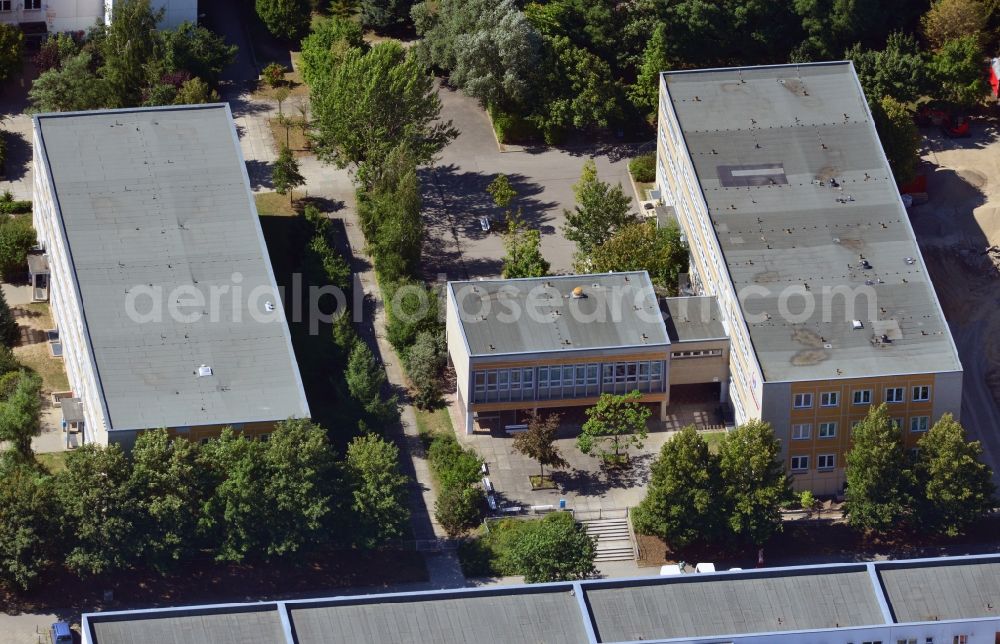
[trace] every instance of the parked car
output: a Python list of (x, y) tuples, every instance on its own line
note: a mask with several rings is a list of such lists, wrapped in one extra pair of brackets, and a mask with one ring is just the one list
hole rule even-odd
[(52, 644), (73, 644), (73, 635), (68, 623), (60, 621), (52, 624), (50, 631), (50, 637)]
[(489, 232), (491, 228), (489, 218), (485, 216), (480, 216), (480, 223), (481, 229), (485, 232)]

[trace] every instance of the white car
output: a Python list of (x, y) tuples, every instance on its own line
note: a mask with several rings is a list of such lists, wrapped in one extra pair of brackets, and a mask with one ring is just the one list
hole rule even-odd
[(479, 220), (481, 228), (484, 232), (489, 232), (491, 227), (490, 226), (490, 222), (488, 217), (484, 216), (480, 216)]

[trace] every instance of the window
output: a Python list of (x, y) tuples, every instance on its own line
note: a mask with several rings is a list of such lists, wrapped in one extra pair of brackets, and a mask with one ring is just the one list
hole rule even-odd
[(897, 639), (897, 644), (917, 644), (917, 638), (911, 638), (907, 639), (903, 638), (901, 639)]
[(800, 393), (794, 395), (794, 408), (808, 408), (812, 407), (813, 402), (813, 397), (812, 393)]
[(808, 470), (809, 462), (809, 456), (791, 456), (791, 471), (804, 471)]
[(835, 468), (836, 456), (835, 454), (823, 454), (817, 456), (817, 465), (819, 470), (831, 470)]
[(968, 635), (956, 635), (953, 639), (953, 644), (968, 644)]
[(823, 439), (834, 438), (836, 435), (837, 422), (822, 422), (819, 425), (818, 437)]
[(861, 422), (860, 420), (853, 420), (855, 421), (851, 421), (850, 427), (852, 436), (855, 429)]
[(863, 390), (857, 390), (853, 392), (853, 404), (858, 405), (871, 404), (871, 393), (872, 393), (870, 389), (865, 389)]
[(199, 440), (201, 445), (206, 445), (208, 444), (210, 440), (210, 439), (206, 437)]
[(900, 403), (904, 402), (904, 387), (894, 387), (885, 389), (885, 402), (890, 403)]
[(41, 0), (24, 0), (24, 8), (27, 10), (37, 10), (41, 9)]
[(916, 402), (929, 401), (930, 399), (930, 386), (918, 386), (913, 388), (912, 401)]
[(270, 434), (266, 433), (265, 434), (261, 434), (258, 436), (258, 440), (262, 442), (268, 442)]
[(12, 3), (11, 0), (0, 0), (0, 11), (11, 11), (12, 7)]
[(910, 432), (924, 432), (928, 430), (929, 424), (929, 416), (913, 416), (910, 421)]
[(662, 361), (655, 361), (650, 363), (651, 377), (651, 381), (659, 381), (662, 379), (663, 365)]
[(792, 429), (792, 440), (804, 440), (810, 438), (811, 430), (811, 424), (807, 423), (801, 424), (793, 424)]
[(839, 392), (826, 392), (821, 394), (821, 406), (826, 407), (834, 407), (838, 406), (839, 402)]
[(905, 425), (905, 420), (901, 416), (897, 418), (892, 418), (892, 422), (896, 429), (902, 430)]

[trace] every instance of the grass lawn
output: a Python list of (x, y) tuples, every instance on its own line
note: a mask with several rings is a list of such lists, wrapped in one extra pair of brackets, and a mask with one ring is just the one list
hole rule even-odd
[(255, 204), (259, 215), (264, 216), (270, 216), (293, 217), (297, 215), (288, 195), (281, 195), (275, 192), (267, 192), (263, 193), (258, 193), (254, 195)]
[(715, 431), (711, 432), (702, 432), (701, 435), (708, 445), (710, 452), (714, 454), (718, 453), (722, 439), (726, 432), (724, 431)]
[[(44, 391), (65, 391), (70, 388), (62, 359), (53, 357), (50, 351), (48, 342), (43, 338), (39, 337), (39, 341), (31, 342), (14, 348), (13, 353), (22, 364), (36, 373), (42, 378)], [(26, 313), (18, 318), (18, 324), (39, 333), (55, 326), (51, 316), (48, 303), (42, 302), (34, 302), (13, 307)]]
[(37, 462), (52, 474), (58, 473), (66, 469), (66, 459), (69, 453), (67, 450), (62, 452), (44, 453), (39, 453), (35, 455)]
[(648, 196), (647, 191), (655, 188), (655, 183), (639, 182), (635, 182), (635, 183), (639, 196), (639, 200), (647, 200)]
[(419, 436), (424, 443), (428, 444), (433, 436), (437, 434), (453, 434), (454, 430), (450, 418), (447, 407), (442, 407), (432, 410), (415, 408), (416, 422)]

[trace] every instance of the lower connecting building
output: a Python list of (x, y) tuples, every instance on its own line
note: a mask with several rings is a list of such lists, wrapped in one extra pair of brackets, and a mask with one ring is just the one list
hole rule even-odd
[(841, 491), (852, 428), (873, 406), (886, 402), (910, 449), (943, 413), (960, 414), (963, 369), (851, 62), (838, 62), (662, 73), (660, 80), (656, 187), (659, 199), (675, 214), (691, 251), (691, 282), (696, 293), (717, 297), (722, 326), (730, 340), (728, 394), (738, 423), (756, 417), (770, 422), (783, 444), (783, 457), (797, 487), (828, 494)]
[(512, 644), (598, 644), (650, 642), (685, 644), (995, 644), (1000, 640), (1000, 556), (986, 556), (825, 565), (616, 580), (602, 580), (393, 594), (85, 614), (82, 619), (83, 644), (213, 644), (223, 642), (247, 644)]
[(199, 440), (216, 435), (226, 425), (253, 437), (271, 432), (276, 421), (310, 416), (281, 300), (270, 263), (228, 104), (51, 114), (34, 116), (34, 224), (42, 251), (48, 275), (48, 294), (71, 390), (62, 404), (66, 424), (81, 431), (83, 442), (131, 444), (140, 430), (167, 427), (173, 434)]
[(603, 393), (623, 394), (639, 390), (643, 402), (656, 406), (662, 419), (671, 400), (671, 389), (700, 383), (714, 386), (717, 396), (726, 394), (720, 385), (728, 380), (728, 342), (714, 298), (658, 298), (646, 271), (505, 280), (485, 280), (448, 283), (446, 319), (449, 359), (456, 372), (458, 401), (467, 433), (479, 427), (520, 428), (523, 411), (592, 406)]

